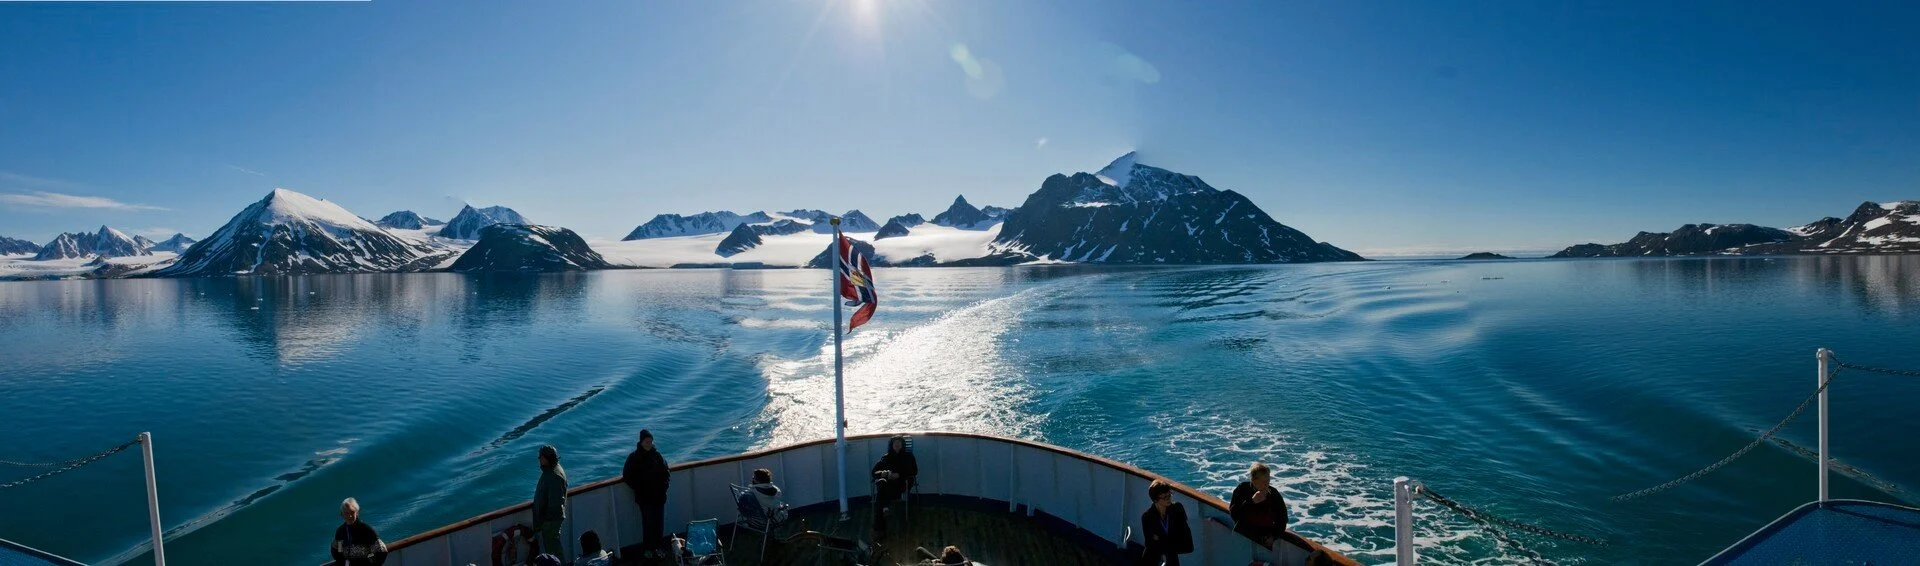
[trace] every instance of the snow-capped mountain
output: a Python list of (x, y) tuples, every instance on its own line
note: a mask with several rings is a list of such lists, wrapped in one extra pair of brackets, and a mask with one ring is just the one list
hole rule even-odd
[(974, 207), (962, 195), (957, 197), (947, 210), (935, 216), (931, 223), (938, 225), (966, 229), (985, 229), (1003, 220), (1008, 210), (1002, 208), (990, 206), (984, 209)]
[(529, 220), (512, 209), (502, 206), (495, 206), (479, 209), (466, 205), (459, 213), (442, 228), (438, 234), (440, 237), (465, 240), (477, 240), (481, 235), (480, 230), (491, 224), (533, 224)]
[(178, 254), (182, 254), (197, 241), (181, 233), (177, 233), (167, 239), (157, 243), (150, 248), (154, 251), (164, 251)]
[(513, 224), (493, 224), (482, 229), (480, 239), (451, 265), (450, 270), (458, 272), (545, 272), (605, 269), (612, 267), (600, 254), (591, 249), (583, 239), (571, 230), (557, 227)]
[(144, 255), (150, 255), (150, 243), (146, 245), (122, 232), (104, 225), (99, 230), (91, 233), (62, 233), (40, 250), (34, 259), (39, 260), (69, 259), (91, 257), (122, 257)]
[(647, 222), (637, 227), (622, 240), (624, 241), (652, 238), (685, 236), (707, 234), (728, 233), (741, 224), (767, 223), (775, 220), (764, 212), (758, 211), (743, 215), (724, 210), (715, 212), (706, 212), (685, 216), (677, 214), (659, 214)]
[(9, 238), (4, 236), (0, 236), (0, 255), (29, 254), (38, 253), (42, 246), (27, 240)]
[(445, 257), (448, 252), (395, 235), (332, 203), (286, 189), (274, 189), (265, 198), (248, 206), (213, 234), (189, 248), (173, 265), (157, 272), (161, 276), (203, 276), (241, 274), (263, 275), (403, 271), (426, 269)]
[(409, 210), (403, 210), (390, 213), (374, 223), (379, 227), (391, 229), (421, 230), (431, 226), (444, 225), (445, 222), (421, 216)]
[(1571, 246), (1551, 256), (1555, 258), (1714, 255), (1828, 254), (1847, 253), (1920, 253), (1920, 200), (1885, 203), (1864, 202), (1846, 219), (1830, 217), (1784, 230), (1747, 224), (1718, 225), (1712, 224), (1687, 224), (1670, 233), (1640, 232), (1627, 242), (1608, 245), (1592, 243)]
[(742, 224), (733, 229), (730, 234), (716, 246), (714, 253), (721, 257), (729, 257), (753, 248), (763, 243), (762, 236), (774, 236), (792, 234), (810, 231), (811, 225), (790, 219), (781, 219), (770, 223), (758, 224)]
[[(833, 215), (823, 210), (807, 209), (797, 209), (791, 211), (779, 212), (772, 214), (777, 219), (791, 219), (810, 225), (814, 233), (829, 234), (834, 231), (830, 221)], [(840, 216), (841, 220), (840, 231), (845, 232), (870, 232), (879, 230), (880, 225), (857, 209), (848, 211)]]
[(1240, 193), (1210, 187), (1199, 178), (1140, 163), (1137, 155), (1129, 152), (1095, 174), (1054, 175), (1007, 216), (994, 243), (998, 252), (993, 260), (1004, 263), (1039, 258), (1073, 262), (1116, 263), (1273, 263), (1362, 260), (1358, 255), (1323, 242), (1316, 242), (1303, 233), (1276, 221)]

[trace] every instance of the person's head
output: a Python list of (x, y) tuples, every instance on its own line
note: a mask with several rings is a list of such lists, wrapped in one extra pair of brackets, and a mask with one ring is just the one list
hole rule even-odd
[(1250, 481), (1255, 488), (1259, 490), (1267, 490), (1270, 484), (1271, 472), (1271, 468), (1262, 463), (1256, 462), (1250, 467)]
[(643, 449), (649, 451), (654, 451), (655, 449), (652, 432), (644, 428), (639, 434), (639, 446)]
[(559, 456), (556, 448), (551, 445), (544, 445), (539, 448), (538, 455), (540, 464), (543, 469), (551, 468), (555, 466), (559, 463)]
[(902, 436), (895, 436), (890, 439), (888, 451), (891, 453), (901, 453), (905, 451), (906, 439)]
[(355, 498), (349, 497), (342, 502), (340, 509), (340, 515), (346, 524), (353, 524), (357, 522), (360, 510), (360, 506)]
[(761, 468), (753, 471), (752, 476), (753, 483), (759, 483), (764, 484), (773, 482), (771, 469)]
[(596, 532), (589, 530), (580, 535), (580, 547), (581, 551), (584, 556), (595, 557), (599, 555), (602, 549), (602, 544), (599, 537)]
[(956, 546), (948, 546), (942, 551), (941, 564), (964, 564), (968, 561)]
[(1154, 508), (1158, 510), (1163, 511), (1173, 503), (1173, 490), (1171, 484), (1163, 479), (1156, 479), (1149, 484), (1147, 492)]

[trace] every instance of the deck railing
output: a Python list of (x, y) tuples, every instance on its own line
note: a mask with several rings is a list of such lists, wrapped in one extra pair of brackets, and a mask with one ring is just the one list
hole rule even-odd
[[(1158, 476), (1130, 465), (1068, 449), (1030, 441), (979, 434), (926, 432), (912, 434), (919, 467), (919, 493), (966, 497), (1006, 503), (1008, 511), (1053, 517), (1075, 527), (1083, 539), (1120, 547), (1143, 544), (1143, 534), (1133, 527), (1149, 503), (1145, 490)], [(754, 468), (771, 469), (783, 487), (783, 499), (794, 506), (837, 505), (833, 440), (825, 439), (756, 452), (674, 465), (664, 517), (665, 532), (680, 531), (689, 520), (715, 518), (730, 522), (736, 513), (727, 485), (745, 483)], [(394, 542), (387, 564), (402, 566), (440, 566), (490, 563), (491, 535), (511, 525), (531, 523), (530, 503), (522, 503)], [(628, 488), (615, 477), (570, 490), (569, 518), (562, 531), (569, 551), (581, 533), (593, 529), (610, 549), (641, 542), (640, 514)], [(1245, 566), (1255, 559), (1256, 544), (1231, 529), (1226, 502), (1170, 480), (1177, 500), (1190, 510), (1196, 552), (1182, 557), (1185, 564)], [(847, 463), (855, 472), (864, 472), (885, 450), (892, 433), (848, 437)], [(1277, 565), (1299, 566), (1319, 544), (1289, 534), (1272, 553)], [(850, 497), (870, 498), (872, 486), (862, 481), (848, 485)], [(1339, 564), (1356, 563), (1329, 551)]]

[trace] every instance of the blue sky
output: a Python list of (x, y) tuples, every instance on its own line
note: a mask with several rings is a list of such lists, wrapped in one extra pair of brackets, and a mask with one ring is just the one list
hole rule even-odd
[(959, 193), (977, 204), (1016, 205), (1051, 173), (1095, 170), (1123, 152), (1245, 194), (1283, 223), (1363, 254), (1418, 250), (1545, 249), (1671, 229), (1685, 222), (1751, 222), (1782, 227), (1849, 212), (1862, 200), (1920, 199), (1920, 22), (1920, 4), (1892, 3), (1606, 2), (1223, 3), (958, 0), (800, 0), (776, 2), (0, 4), (0, 234), (43, 241), (55, 233), (110, 224), (133, 232), (206, 234), (277, 185), (303, 191), (372, 218), (403, 208), (446, 220), (464, 203), (510, 205), (538, 222), (571, 227), (590, 236), (617, 237), (659, 212), (858, 207), (875, 217), (940, 211)]

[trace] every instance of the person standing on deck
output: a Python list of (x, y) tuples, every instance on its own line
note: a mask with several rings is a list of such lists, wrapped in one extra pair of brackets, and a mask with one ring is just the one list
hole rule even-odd
[(913, 454), (906, 449), (905, 436), (895, 436), (890, 439), (887, 453), (872, 467), (874, 490), (873, 531), (885, 531), (885, 507), (908, 490), (917, 475), (917, 462)]
[(388, 554), (386, 546), (372, 527), (358, 520), (360, 509), (356, 499), (349, 497), (342, 502), (340, 512), (344, 524), (337, 528), (330, 550), (333, 561), (328, 564), (332, 566), (382, 566)]
[(567, 516), (566, 500), (568, 480), (564, 470), (560, 465), (557, 449), (550, 445), (543, 445), (539, 450), (538, 456), (542, 472), (537, 484), (531, 507), (533, 521), (540, 540), (540, 553), (561, 556), (566, 555), (561, 548), (561, 527)]
[(1193, 552), (1194, 545), (1184, 506), (1174, 500), (1172, 485), (1162, 479), (1156, 479), (1149, 486), (1147, 491), (1152, 505), (1141, 515), (1142, 531), (1145, 537), (1145, 551), (1140, 564), (1155, 566), (1180, 566), (1178, 555)]
[(1250, 481), (1240, 483), (1231, 494), (1230, 513), (1235, 522), (1234, 529), (1265, 547), (1270, 549), (1285, 531), (1288, 518), (1288, 511), (1285, 501), (1277, 489), (1270, 486), (1271, 470), (1267, 465), (1256, 462), (1250, 467)]
[(628, 456), (623, 467), (623, 481), (633, 492), (634, 502), (640, 508), (643, 527), (643, 546), (649, 556), (657, 555), (663, 548), (663, 512), (671, 477), (669, 466), (657, 449), (650, 431), (643, 429), (639, 434), (637, 448)]

